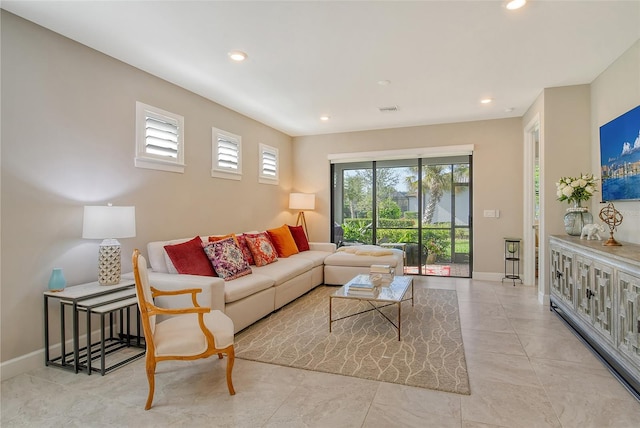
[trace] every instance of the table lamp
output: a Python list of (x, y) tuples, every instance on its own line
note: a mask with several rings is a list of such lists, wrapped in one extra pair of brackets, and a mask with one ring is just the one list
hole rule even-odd
[(301, 210), (298, 214), (296, 225), (303, 225), (308, 238), (308, 233), (305, 216), (304, 215), (304, 210), (315, 210), (315, 194), (295, 193), (291, 193), (289, 197), (289, 209), (296, 209)]
[(113, 206), (109, 204), (105, 206), (84, 206), (83, 231), (82, 237), (86, 239), (104, 239), (99, 247), (98, 279), (101, 285), (114, 285), (119, 283), (121, 278), (121, 246), (116, 238), (128, 238), (136, 236), (135, 215), (135, 206)]

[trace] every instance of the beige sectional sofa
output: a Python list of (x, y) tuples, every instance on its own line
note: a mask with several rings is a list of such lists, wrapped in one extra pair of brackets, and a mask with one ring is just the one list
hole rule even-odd
[[(402, 272), (403, 259), (401, 250), (393, 250), (393, 254), (384, 256), (365, 256), (337, 251), (334, 243), (309, 243), (310, 250), (298, 253), (261, 267), (251, 266), (251, 274), (227, 281), (219, 277), (203, 276), (169, 273), (164, 246), (182, 243), (194, 238), (175, 239), (176, 240), (150, 242), (147, 246), (148, 259), (150, 266), (149, 277), (152, 285), (157, 288), (167, 290), (189, 288), (201, 288), (203, 292), (198, 295), (198, 304), (223, 311), (233, 320), (236, 333), (323, 283), (338, 285), (344, 284), (355, 275), (359, 273), (367, 273), (371, 264), (390, 264), (396, 268), (396, 272)], [(190, 296), (157, 297), (157, 305), (165, 307), (186, 307), (191, 306)], [(202, 241), (207, 242), (208, 236), (201, 236)], [(331, 265), (324, 265), (327, 259)]]

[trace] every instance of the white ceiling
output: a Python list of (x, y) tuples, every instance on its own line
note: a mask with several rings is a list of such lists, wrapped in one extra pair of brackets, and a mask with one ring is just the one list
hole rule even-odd
[[(544, 88), (590, 83), (640, 37), (640, 1), (551, 1), (533, 0), (516, 12), (506, 11), (502, 1), (395, 1), (295, 1), (291, 2), (143, 1), (2, 1), (2, 8), (294, 136), (522, 116)], [(250, 56), (244, 63), (233, 63), (226, 54), (238, 48)], [(381, 113), (377, 108), (398, 105), (397, 113)], [(495, 99), (490, 105), (481, 105), (479, 100), (485, 96)], [(318, 118), (328, 114), (332, 119), (324, 123)], [(389, 86), (378, 85), (379, 80), (390, 80)]]

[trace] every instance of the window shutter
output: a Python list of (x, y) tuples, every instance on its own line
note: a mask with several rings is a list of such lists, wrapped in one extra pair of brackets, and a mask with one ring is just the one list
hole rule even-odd
[(239, 159), (240, 151), (238, 142), (231, 139), (224, 135), (219, 134), (217, 138), (218, 150), (218, 167), (237, 171), (239, 166)]
[(277, 159), (275, 154), (271, 151), (267, 150), (262, 150), (262, 174), (269, 177), (276, 177), (277, 167)]
[(135, 166), (140, 168), (153, 169), (165, 171), (183, 173), (185, 168), (184, 161), (184, 117), (140, 102), (136, 102), (136, 154), (134, 162)]
[(211, 173), (212, 177), (234, 180), (240, 180), (242, 176), (242, 137), (219, 129), (212, 128), (212, 166)]
[(263, 184), (268, 184), (277, 185), (279, 182), (279, 153), (277, 148), (263, 144), (259, 144), (259, 153), (260, 157), (259, 162), (259, 170), (258, 172), (259, 176), (258, 181)]
[(164, 120), (150, 115), (146, 115), (145, 120), (145, 152), (149, 154), (168, 157), (172, 159), (178, 159), (179, 139), (179, 127), (177, 121)]

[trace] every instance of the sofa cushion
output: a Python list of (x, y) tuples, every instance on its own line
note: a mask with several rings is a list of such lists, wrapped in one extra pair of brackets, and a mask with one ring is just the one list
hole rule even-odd
[(301, 252), (291, 257), (294, 258), (298, 258), (308, 260), (312, 262), (314, 267), (322, 266), (326, 257), (334, 253), (331, 252), (310, 250), (308, 251)]
[(253, 234), (247, 234), (245, 235), (247, 243), (251, 251), (256, 266), (264, 266), (277, 260), (277, 251), (273, 246), (266, 232), (265, 233)]
[(251, 274), (251, 269), (244, 257), (241, 250), (237, 244), (234, 237), (224, 239), (208, 243), (203, 248), (218, 276), (228, 281), (247, 275)]
[(309, 243), (304, 230), (303, 226), (288, 226), (291, 233), (295, 242), (299, 252), (308, 251), (310, 248)]
[(278, 254), (278, 257), (282, 257), (285, 258), (290, 256), (299, 252), (295, 241), (288, 226), (286, 224), (278, 228), (272, 229), (268, 229), (267, 232)]
[(224, 286), (225, 302), (228, 303), (234, 302), (257, 293), (263, 290), (273, 287), (274, 283), (273, 279), (263, 275), (257, 274), (255, 272), (252, 274), (238, 278), (232, 281), (226, 281)]
[(282, 258), (273, 263), (260, 267), (253, 268), (254, 273), (271, 278), (276, 283), (273, 285), (277, 286), (289, 280), (306, 272), (313, 268), (313, 263), (308, 259), (293, 257)]
[(183, 274), (188, 274), (206, 276), (216, 276), (213, 267), (204, 251), (202, 247), (202, 242), (201, 237), (197, 236), (192, 239), (183, 243), (172, 245), (166, 245), (164, 248), (178, 273)]

